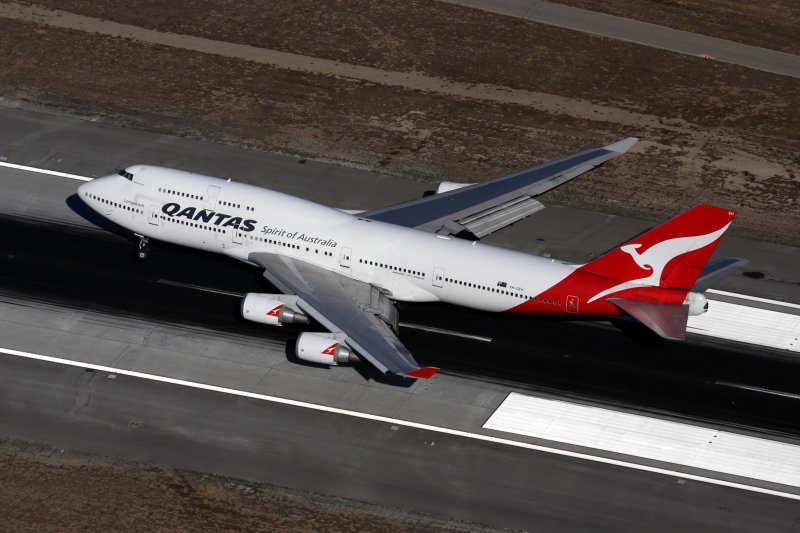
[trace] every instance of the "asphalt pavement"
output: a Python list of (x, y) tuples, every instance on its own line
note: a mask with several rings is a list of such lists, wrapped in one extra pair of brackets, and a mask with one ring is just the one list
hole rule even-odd
[(800, 77), (800, 56), (675, 29), (654, 24), (540, 0), (443, 0), (448, 2), (569, 29), (694, 56), (703, 55), (709, 56), (714, 60), (787, 76)]
[[(101, 230), (73, 194), (77, 181), (3, 168), (0, 230), (5, 252), (0, 260), (0, 339), (11, 348), (233, 388), (484, 434), (481, 425), (511, 390), (539, 394), (698, 422), (796, 442), (796, 399), (730, 386), (751, 383), (769, 389), (795, 391), (800, 366), (786, 354), (697, 338), (688, 343), (663, 343), (626, 326), (495, 316), (444, 306), (401, 306), (401, 320), (492, 337), (489, 343), (403, 328), (401, 338), (421, 362), (445, 369), (431, 381), (388, 382), (366, 367), (322, 368), (298, 362), (291, 351), (296, 329), (262, 327), (239, 318), (237, 293), (270, 290), (256, 269), (222, 258), (155, 242), (152, 258), (143, 264), (133, 260), (134, 242), (126, 233)], [(146, 380), (1, 355), (0, 422), (7, 436), (230, 475), (525, 530), (626, 530), (727, 529), (745, 531), (788, 530), (800, 515), (797, 501), (721, 486), (417, 429)], [(256, 183), (350, 208), (372, 207), (421, 195), (426, 184), (326, 164), (26, 112), (2, 110), (7, 127), (0, 130), (0, 159), (84, 175), (100, 175), (136, 161), (163, 164)], [(497, 243), (569, 259), (604, 250), (648, 223), (554, 207), (536, 215), (536, 225), (518, 224)], [(728, 288), (762, 294), (794, 286), (793, 249), (744, 241), (735, 251), (761, 250), (754, 266), (769, 276), (736, 278)]]

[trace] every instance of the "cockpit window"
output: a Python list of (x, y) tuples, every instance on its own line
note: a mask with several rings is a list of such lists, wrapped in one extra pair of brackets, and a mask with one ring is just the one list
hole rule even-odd
[(128, 172), (125, 170), (119, 170), (117, 174), (129, 180), (132, 180), (133, 176), (133, 174)]

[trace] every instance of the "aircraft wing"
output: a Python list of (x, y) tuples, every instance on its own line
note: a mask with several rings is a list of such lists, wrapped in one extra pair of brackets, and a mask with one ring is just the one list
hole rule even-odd
[(639, 139), (630, 137), (606, 146), (587, 150), (482, 183), (477, 183), (454, 190), (394, 205), (360, 213), (360, 217), (443, 234), (456, 234), (466, 231), (480, 238), (530, 215), (544, 207), (535, 197), (626, 152)]
[(421, 368), (396, 335), (397, 313), (395, 306), (385, 295), (372, 286), (298, 260), (275, 254), (261, 253), (251, 253), (247, 259), (265, 269), (264, 276), (280, 290), (286, 294), (298, 295), (297, 306), (333, 333), (342, 333), (346, 338), (345, 343), (382, 372), (429, 378), (439, 369)]

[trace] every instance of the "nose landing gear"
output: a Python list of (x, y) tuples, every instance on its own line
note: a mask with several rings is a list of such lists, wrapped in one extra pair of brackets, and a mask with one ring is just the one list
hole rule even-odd
[(140, 261), (144, 261), (149, 256), (150, 252), (149, 242), (149, 238), (137, 234), (139, 241), (137, 253), (137, 259)]

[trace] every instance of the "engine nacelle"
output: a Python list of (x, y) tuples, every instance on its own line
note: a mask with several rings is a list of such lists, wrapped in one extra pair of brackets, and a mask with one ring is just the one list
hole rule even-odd
[(684, 302), (689, 308), (688, 312), (689, 316), (696, 316), (705, 313), (708, 309), (708, 301), (704, 294), (695, 292), (689, 292)]
[(438, 194), (462, 188), (468, 186), (473, 185), (473, 183), (461, 183), (446, 181), (444, 181), (439, 183), (435, 192)]
[(306, 315), (289, 307), (282, 301), (275, 299), (276, 295), (253, 293), (247, 293), (242, 301), (241, 312), (243, 318), (252, 321), (270, 325), (280, 326), (284, 324), (306, 324), (310, 321)]
[(304, 332), (298, 338), (296, 344), (296, 353), (299, 358), (306, 361), (330, 365), (337, 365), (341, 363), (353, 363), (360, 362), (361, 358), (344, 344), (336, 335), (329, 333), (320, 333)]

